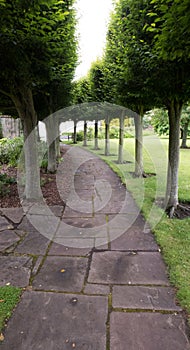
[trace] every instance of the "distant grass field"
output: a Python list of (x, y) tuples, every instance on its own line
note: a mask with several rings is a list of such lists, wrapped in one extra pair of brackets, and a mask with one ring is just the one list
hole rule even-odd
[[(144, 179), (135, 179), (130, 175), (134, 170), (134, 139), (126, 139), (124, 146), (124, 160), (127, 164), (117, 165), (118, 140), (110, 140), (110, 151), (111, 155), (108, 157), (103, 156), (104, 150), (104, 141), (99, 141), (100, 151), (93, 151), (93, 142), (89, 142), (89, 149), (104, 159), (112, 168), (116, 172), (122, 177), (123, 181), (126, 181), (127, 188), (132, 194), (143, 214), (149, 222), (155, 235), (157, 241), (160, 246), (164, 259), (167, 265), (171, 283), (176, 287), (178, 300), (188, 314), (190, 324), (190, 218), (181, 220), (175, 219), (169, 219), (161, 208), (155, 203), (155, 199), (159, 199), (164, 197), (166, 184), (167, 162), (167, 158), (168, 138), (160, 138), (152, 135), (144, 137), (144, 169), (146, 173), (156, 173), (156, 176), (150, 176)], [(190, 174), (189, 170), (190, 158), (190, 149), (180, 150), (179, 192), (179, 197), (181, 201), (190, 201)]]

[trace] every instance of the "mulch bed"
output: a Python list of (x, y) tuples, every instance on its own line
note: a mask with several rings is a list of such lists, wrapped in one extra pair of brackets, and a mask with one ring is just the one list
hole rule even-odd
[[(52, 174), (46, 173), (45, 174), (43, 170), (41, 172), (41, 181), (42, 185), (41, 188), (45, 201), (49, 206), (58, 205), (64, 205), (63, 201), (60, 197), (59, 193), (57, 189), (56, 180), (56, 174)], [(7, 188), (9, 192), (8, 194), (0, 197), (0, 208), (20, 207), (22, 206), (20, 200), (17, 187), (17, 183), (13, 183), (8, 185)], [(4, 166), (0, 171), (2, 173), (6, 173), (7, 175), (16, 179), (17, 177), (17, 169), (12, 167), (6, 167)]]

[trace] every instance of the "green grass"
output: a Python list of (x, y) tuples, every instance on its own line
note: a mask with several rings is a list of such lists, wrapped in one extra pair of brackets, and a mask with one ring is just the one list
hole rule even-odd
[[(190, 218), (181, 220), (175, 219), (169, 219), (162, 209), (155, 203), (155, 199), (164, 198), (166, 184), (167, 162), (167, 152), (168, 142), (167, 138), (159, 139), (152, 136), (148, 136), (144, 138), (145, 149), (144, 150), (144, 169), (146, 173), (155, 173), (158, 175), (142, 179), (136, 179), (132, 177), (130, 173), (134, 171), (134, 139), (126, 139), (124, 146), (124, 160), (133, 162), (120, 165), (116, 164), (117, 158), (118, 140), (111, 140), (111, 146), (110, 150), (112, 155), (108, 157), (102, 156), (104, 149), (104, 143), (100, 141), (99, 145), (101, 149), (95, 153), (102, 157), (121, 178), (126, 182), (127, 188), (132, 194), (138, 205), (141, 209), (142, 213), (149, 222), (157, 241), (160, 246), (163, 257), (168, 267), (168, 271), (171, 283), (176, 287), (178, 300), (187, 313), (190, 321)], [(181, 201), (190, 201), (190, 182), (189, 167), (190, 149), (180, 150), (179, 190), (179, 197)], [(92, 152), (93, 147), (93, 143), (89, 143), (89, 148)]]
[(5, 323), (10, 317), (12, 313), (12, 311), (18, 302), (20, 298), (21, 292), (21, 290), (22, 289), (11, 286), (2, 286), (4, 287), (0, 287), (0, 331), (2, 330), (5, 324)]

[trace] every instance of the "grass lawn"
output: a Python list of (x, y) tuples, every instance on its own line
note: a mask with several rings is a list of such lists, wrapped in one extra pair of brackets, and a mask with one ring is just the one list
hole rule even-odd
[(22, 289), (11, 286), (3, 286), (5, 287), (0, 287), (0, 331), (1, 331), (5, 324), (5, 322), (11, 315), (13, 309), (18, 302), (21, 294), (21, 290)]
[[(167, 156), (168, 138), (160, 138), (153, 136), (144, 136), (144, 169), (146, 173), (156, 173), (156, 176), (150, 176), (144, 179), (135, 179), (130, 175), (134, 170), (134, 139), (126, 139), (124, 146), (124, 158), (125, 164), (117, 165), (118, 140), (110, 140), (110, 150), (111, 156), (107, 157), (103, 156), (104, 148), (104, 142), (101, 140), (99, 144), (100, 150), (94, 152), (102, 157), (122, 178), (126, 182), (127, 188), (132, 194), (143, 214), (150, 223), (152, 230), (161, 249), (165, 261), (168, 267), (169, 274), (171, 283), (176, 287), (178, 300), (188, 314), (190, 324), (190, 218), (181, 220), (175, 219), (169, 219), (161, 208), (155, 204), (155, 199), (164, 198), (166, 182), (167, 164)], [(179, 184), (179, 198), (183, 201), (190, 201), (190, 174), (189, 169), (190, 153), (190, 149), (179, 150), (181, 154), (180, 161)], [(93, 143), (89, 141), (89, 149), (93, 151)]]

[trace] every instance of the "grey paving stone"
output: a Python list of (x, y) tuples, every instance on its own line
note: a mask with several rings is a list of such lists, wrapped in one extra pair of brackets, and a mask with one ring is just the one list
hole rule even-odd
[(106, 350), (106, 330), (107, 308), (107, 297), (103, 296), (96, 296), (68, 295), (52, 293), (38, 292), (25, 292), (12, 318), (9, 322), (5, 334), (5, 339), (1, 346), (1, 350), (38, 350), (42, 349), (53, 350), (73, 349), (88, 350)]
[(5, 230), (0, 232), (0, 252), (2, 252), (9, 247), (19, 241), (20, 238), (19, 238), (13, 230)]
[(180, 307), (176, 305), (175, 298), (175, 293), (173, 289), (168, 287), (155, 287), (133, 286), (114, 286), (112, 296), (112, 306), (115, 308), (138, 309), (147, 310), (155, 310), (178, 311), (183, 311)]
[(119, 237), (111, 242), (111, 249), (114, 250), (118, 250), (122, 251), (123, 250), (127, 251), (127, 250), (131, 251), (135, 250), (136, 251), (157, 251), (160, 249), (159, 248), (155, 241), (153, 234), (150, 232), (144, 233), (143, 230), (143, 226), (142, 228), (136, 223), (135, 223), (123, 234)]
[(26, 216), (25, 216), (20, 224), (17, 228), (19, 230), (26, 232), (38, 232), (28, 219)]
[(124, 284), (165, 285), (170, 285), (166, 275), (166, 268), (159, 253), (155, 253), (149, 252), (148, 253), (142, 252), (135, 254), (132, 253), (108, 251), (109, 252), (101, 252), (93, 253), (92, 261), (89, 275), (88, 282), (95, 283), (120, 284)]
[(123, 313), (113, 312), (111, 315), (111, 327), (110, 325), (111, 339), (110, 350), (118, 349), (119, 350), (159, 350), (190, 350), (190, 344), (188, 340), (184, 321), (181, 315), (177, 315), (156, 313)]
[(3, 286), (9, 283), (14, 286), (21, 287), (25, 287), (28, 285), (29, 281), (32, 263), (32, 259), (27, 257), (4, 256), (3, 256), (1, 256), (0, 259), (0, 267), (1, 265), (0, 274), (0, 285)]
[(45, 204), (39, 205), (41, 204), (35, 204), (29, 209), (28, 213), (30, 213), (32, 215), (43, 215), (48, 216), (46, 215), (53, 216), (61, 217), (63, 213), (64, 208), (65, 207), (56, 205), (54, 206), (48, 206)]
[(15, 251), (15, 252), (24, 254), (39, 255), (43, 255), (45, 254), (47, 249), (50, 242), (47, 238), (40, 234), (35, 232), (29, 232), (24, 239), (17, 247)]
[(4, 215), (14, 223), (16, 224), (20, 223), (24, 215), (24, 212), (22, 208), (3, 208), (1, 209)]
[(89, 213), (90, 212), (86, 213), (80, 213), (80, 212), (73, 209), (66, 205), (63, 216), (63, 219), (70, 218), (92, 218), (93, 214), (93, 212)]
[(85, 294), (98, 295), (108, 295), (110, 293), (110, 289), (109, 287), (105, 285), (91, 284), (86, 284), (84, 291)]
[(34, 288), (41, 290), (50, 290), (72, 292), (80, 292), (82, 289), (86, 272), (88, 262), (88, 258), (74, 257), (60, 257), (48, 256), (43, 265), (40, 271), (36, 276), (33, 282)]
[(68, 247), (61, 244), (53, 243), (49, 251), (48, 255), (61, 256), (86, 256), (90, 253), (91, 249), (92, 248), (78, 248)]
[(7, 229), (11, 229), (14, 227), (8, 222), (9, 221), (4, 218), (4, 217), (0, 216), (0, 232)]

